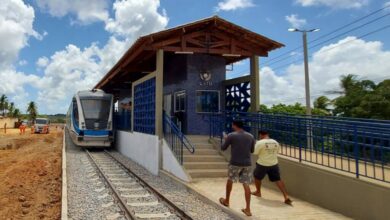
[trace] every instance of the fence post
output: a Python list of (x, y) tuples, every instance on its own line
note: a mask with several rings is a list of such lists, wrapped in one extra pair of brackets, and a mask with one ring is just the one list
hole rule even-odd
[(180, 162), (182, 166), (183, 164), (183, 150), (184, 146), (183, 139), (183, 135), (180, 135), (180, 141), (181, 145), (180, 150)]
[[(302, 149), (301, 138), (299, 136), (298, 134), (298, 136), (299, 140), (298, 138), (299, 143), (298, 141), (299, 151), (299, 162), (302, 162)], [(298, 118), (298, 131), (300, 134), (300, 128), (302, 124), (301, 118)], [(291, 148), (291, 145), (290, 146)]]
[(356, 178), (359, 178), (359, 151), (360, 153), (359, 149), (357, 133), (357, 129), (355, 124), (354, 126), (354, 154), (355, 158), (356, 174)]

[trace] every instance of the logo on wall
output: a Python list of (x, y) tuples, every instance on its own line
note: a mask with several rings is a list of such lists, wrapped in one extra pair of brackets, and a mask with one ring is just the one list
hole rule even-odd
[(200, 83), (201, 87), (202, 85), (205, 86), (211, 86), (212, 84), (211, 80), (212, 76), (210, 72), (206, 71), (202, 72), (198, 75), (200, 75), (200, 79), (202, 80)]

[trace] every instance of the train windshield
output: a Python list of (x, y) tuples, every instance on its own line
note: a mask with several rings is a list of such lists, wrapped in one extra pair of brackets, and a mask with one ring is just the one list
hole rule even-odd
[(86, 98), (84, 99), (80, 99), (86, 123), (87, 130), (88, 129), (102, 129), (106, 128), (111, 108), (111, 100), (109, 99), (90, 99)]

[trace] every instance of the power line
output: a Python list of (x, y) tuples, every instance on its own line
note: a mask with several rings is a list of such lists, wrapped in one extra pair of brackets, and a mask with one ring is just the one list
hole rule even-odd
[[(309, 42), (309, 44), (313, 43), (321, 39), (331, 35), (341, 30), (359, 22), (380, 12), (386, 10), (384, 9), (390, 8), (390, 5), (388, 5), (384, 7), (379, 9), (351, 22), (336, 29), (313, 40)], [(266, 65), (272, 61), (290, 54), (293, 52), (297, 51), (297, 50), (302, 48), (302, 46), (299, 46), (280, 55), (265, 62), (264, 64)], [(282, 59), (285, 60), (285, 59), (286, 58)]]
[[(358, 40), (376, 33), (387, 29), (390, 28), (390, 25), (387, 25), (380, 28), (362, 35), (358, 37), (347, 41), (332, 47), (325, 49), (319, 52), (321, 53), (329, 51), (341, 46), (352, 42)], [(274, 68), (272, 68), (274, 71), (285, 67), (302, 61), (304, 59), (300, 59), (289, 63), (278, 66)]]

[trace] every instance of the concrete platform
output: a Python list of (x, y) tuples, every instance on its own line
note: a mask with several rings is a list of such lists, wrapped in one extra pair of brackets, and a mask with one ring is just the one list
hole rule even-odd
[[(283, 198), (280, 192), (263, 187), (262, 190), (262, 198), (254, 197), (251, 198), (251, 208), (253, 216), (246, 219), (260, 219), (264, 220), (269, 219), (277, 219), (281, 220), (288, 219), (311, 220), (340, 219), (338, 220), (351, 219), (342, 215), (298, 199), (292, 197), (294, 207), (287, 206), (282, 202)], [(196, 179), (191, 183), (189, 185), (203, 195), (218, 203), (218, 199), (225, 196), (225, 188), (226, 178), (212, 178), (210, 179), (205, 178), (201, 179)], [(230, 204), (231, 209), (237, 212), (241, 213), (240, 209), (245, 206), (244, 192), (241, 184), (237, 183), (233, 185), (233, 187)], [(252, 185), (250, 189), (254, 189), (254, 185)]]

